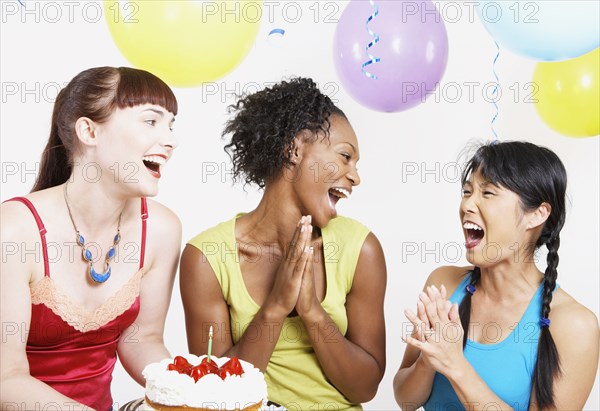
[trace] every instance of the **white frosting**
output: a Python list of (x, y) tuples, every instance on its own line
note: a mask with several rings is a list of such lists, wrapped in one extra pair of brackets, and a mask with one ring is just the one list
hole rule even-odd
[[(242, 409), (267, 399), (267, 388), (263, 373), (248, 362), (239, 360), (244, 372), (241, 376), (229, 375), (223, 380), (216, 374), (207, 374), (196, 382), (191, 376), (167, 370), (168, 364), (172, 363), (174, 359), (165, 359), (158, 363), (149, 364), (142, 372), (146, 380), (146, 396), (150, 401), (160, 404), (174, 406), (186, 405), (190, 407), (226, 410)], [(198, 365), (205, 356), (198, 357), (192, 354), (186, 354), (181, 356), (186, 358), (192, 366)], [(228, 361), (227, 357), (218, 358), (211, 355), (211, 359), (219, 367)]]

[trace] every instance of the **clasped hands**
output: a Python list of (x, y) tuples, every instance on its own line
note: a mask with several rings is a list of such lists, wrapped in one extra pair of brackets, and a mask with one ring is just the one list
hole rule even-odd
[(416, 314), (407, 308), (404, 312), (406, 317), (413, 324), (413, 331), (411, 335), (401, 337), (407, 344), (420, 350), (421, 358), (426, 366), (438, 372), (447, 376), (464, 362), (463, 347), (463, 339), (464, 331), (460, 321), (458, 305), (452, 303), (446, 299), (446, 288), (442, 285), (439, 291), (436, 286), (428, 286), (425, 291), (420, 293)]
[(293, 312), (303, 318), (320, 306), (315, 290), (313, 258), (314, 254), (314, 248), (312, 244), (312, 234), (313, 228), (311, 215), (302, 217), (298, 223), (289, 247), (286, 252), (284, 260), (280, 264), (269, 299), (272, 304), (276, 309), (280, 316), (284, 317)]

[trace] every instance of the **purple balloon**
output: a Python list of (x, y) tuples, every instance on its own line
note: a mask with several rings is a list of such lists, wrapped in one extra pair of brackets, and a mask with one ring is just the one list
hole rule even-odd
[(384, 112), (395, 112), (407, 110), (425, 101), (428, 95), (433, 93), (444, 73), (446, 67), (448, 54), (448, 38), (443, 20), (432, 0), (392, 0), (374, 1), (380, 12), (369, 22), (368, 27), (379, 36), (379, 42), (369, 48), (368, 53), (382, 60), (366, 66), (364, 70), (378, 78), (370, 78), (363, 71), (363, 63), (370, 60), (365, 47), (375, 39), (367, 31), (367, 19), (375, 12), (375, 8), (367, 0), (353, 0), (348, 4), (337, 25), (334, 40), (334, 61), (337, 72), (345, 89), (356, 101), (371, 109)]

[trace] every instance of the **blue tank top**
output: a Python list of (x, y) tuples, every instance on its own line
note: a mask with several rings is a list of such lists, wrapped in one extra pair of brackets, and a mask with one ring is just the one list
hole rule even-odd
[[(541, 311), (543, 286), (543, 282), (534, 295), (521, 319), (509, 335), (503, 338), (500, 327), (492, 323), (483, 325), (483, 331), (491, 341), (497, 339), (498, 343), (482, 344), (468, 339), (464, 351), (465, 357), (488, 386), (496, 395), (515, 410), (528, 410), (532, 386), (532, 379), (536, 361), (540, 327), (539, 321)], [(465, 410), (447, 378), (439, 373), (435, 373), (431, 394), (424, 406), (426, 411), (456, 410)], [(466, 293), (466, 286), (470, 283), (471, 277), (470, 272), (453, 293), (449, 300), (453, 303), (460, 303)], [(500, 407), (489, 404), (487, 409), (499, 409)], [(470, 327), (477, 326), (471, 323)]]

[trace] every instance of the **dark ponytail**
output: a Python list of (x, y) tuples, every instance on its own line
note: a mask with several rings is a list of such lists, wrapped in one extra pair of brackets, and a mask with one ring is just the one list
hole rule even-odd
[(62, 184), (68, 180), (72, 172), (72, 157), (63, 143), (60, 137), (57, 124), (55, 120), (56, 110), (53, 116), (49, 139), (41, 158), (39, 174), (31, 191), (33, 192)]
[(115, 110), (142, 104), (152, 104), (162, 106), (173, 114), (177, 114), (177, 101), (171, 89), (160, 79), (147, 71), (130, 68), (97, 67), (83, 71), (71, 80), (67, 86), (60, 91), (54, 104), (50, 135), (40, 163), (40, 171), (31, 192), (35, 192), (65, 183), (72, 175), (74, 156), (81, 149), (75, 130), (75, 122), (82, 117), (86, 117), (98, 123), (106, 122)]
[[(544, 203), (550, 204), (551, 210), (550, 214), (543, 227), (542, 232), (531, 252), (545, 244), (548, 248), (547, 265), (543, 281), (543, 298), (540, 317), (546, 324), (541, 324), (536, 363), (532, 380), (533, 389), (539, 409), (555, 407), (553, 386), (555, 378), (560, 375), (560, 358), (549, 327), (550, 307), (558, 276), (557, 268), (559, 261), (558, 251), (560, 244), (560, 234), (566, 218), (566, 209), (565, 205), (567, 177), (564, 166), (556, 154), (549, 149), (525, 142), (502, 142), (481, 146), (467, 163), (462, 176), (463, 186), (471, 174), (478, 172), (489, 182), (503, 187), (517, 194), (521, 202), (521, 206), (524, 211), (534, 210)], [(463, 348), (467, 342), (471, 308), (471, 294), (467, 292), (459, 308), (459, 313), (464, 331)], [(475, 286), (480, 280), (481, 272), (479, 267), (475, 267), (471, 275), (471, 285)]]

